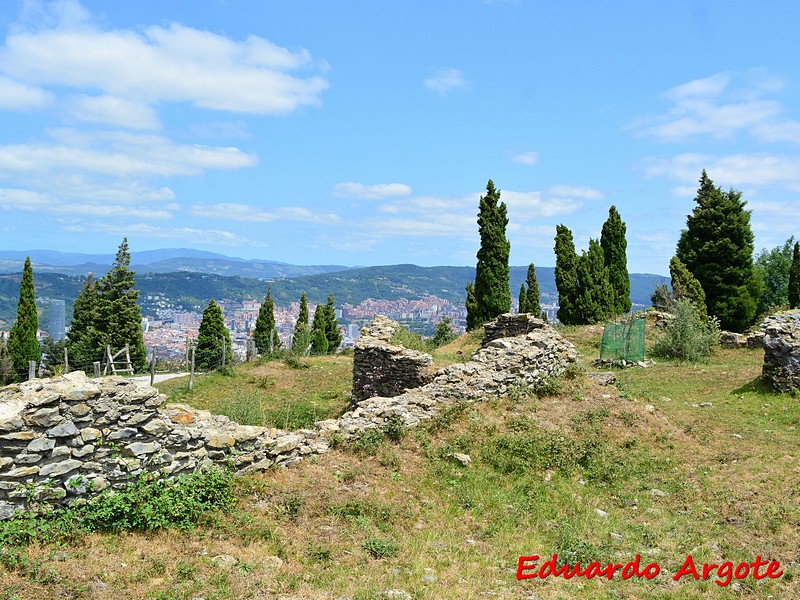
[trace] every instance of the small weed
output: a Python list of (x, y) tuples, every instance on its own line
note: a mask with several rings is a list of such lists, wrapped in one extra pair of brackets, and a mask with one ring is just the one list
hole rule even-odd
[(333, 554), (331, 548), (327, 545), (311, 542), (307, 551), (307, 556), (315, 562), (326, 562), (331, 560)]
[(374, 537), (371, 537), (366, 539), (362, 545), (362, 548), (368, 552), (370, 556), (377, 559), (384, 558), (390, 558), (396, 556), (399, 551), (399, 545), (392, 540)]
[(177, 563), (175, 570), (175, 573), (177, 581), (181, 582), (194, 580), (196, 575), (196, 570), (194, 564), (183, 561)]
[(382, 431), (376, 428), (371, 428), (363, 431), (352, 440), (350, 446), (358, 454), (375, 455), (384, 438), (384, 435)]
[(618, 416), (621, 421), (628, 427), (635, 427), (639, 418), (636, 412), (628, 411), (621, 411)]
[(406, 435), (407, 428), (401, 416), (399, 415), (391, 415), (386, 421), (381, 428), (383, 435), (394, 442), (399, 442)]

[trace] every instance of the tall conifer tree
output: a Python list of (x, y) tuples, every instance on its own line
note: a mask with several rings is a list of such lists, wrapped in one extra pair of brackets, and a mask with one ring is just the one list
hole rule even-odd
[(674, 300), (687, 299), (694, 305), (703, 321), (707, 320), (705, 297), (704, 291), (698, 281), (680, 260), (676, 255), (670, 261), (669, 265), (673, 295)]
[(609, 281), (608, 270), (605, 264), (603, 251), (599, 244), (596, 240), (590, 239), (588, 251), (582, 253), (577, 262), (577, 284), (576, 307), (580, 317), (580, 322), (584, 324), (596, 323), (613, 316), (615, 312), (613, 306), (614, 290)]
[(325, 305), (318, 304), (315, 308), (311, 331), (311, 353), (320, 355), (328, 353), (328, 340), (326, 334), (326, 309)]
[(525, 284), (523, 283), (520, 287), (518, 298), (518, 314), (528, 313), (527, 306), (527, 297), (526, 293)]
[(526, 296), (526, 312), (531, 313), (537, 316), (541, 316), (540, 294), (537, 276), (536, 275), (534, 264), (530, 262), (527, 272), (526, 281), (527, 285)]
[(338, 322), (336, 318), (334, 296), (329, 293), (325, 307), (325, 316), (324, 321), (325, 331), (325, 335), (327, 342), (327, 352), (332, 354), (336, 352), (342, 340), (342, 335), (339, 329)]
[(28, 361), (34, 361), (38, 363), (41, 358), (41, 349), (36, 334), (38, 327), (38, 316), (35, 303), (35, 293), (33, 275), (30, 258), (26, 256), (19, 292), (19, 300), (17, 308), (17, 317), (10, 331), (8, 342), (8, 351), (13, 361), (14, 369), (19, 373), (28, 372)]
[(753, 321), (761, 291), (761, 282), (754, 268), (753, 259), (753, 235), (750, 224), (750, 211), (745, 210), (746, 202), (741, 200), (741, 193), (732, 189), (726, 193), (716, 187), (703, 169), (692, 215), (687, 216), (687, 228), (682, 231), (677, 247), (676, 254), (700, 283), (706, 296), (707, 313), (719, 318), (721, 328), (740, 332), (745, 330)]
[(137, 303), (139, 292), (135, 288), (134, 271), (130, 270), (130, 256), (127, 239), (124, 238), (111, 269), (97, 283), (98, 299), (98, 330), (102, 335), (102, 345), (109, 344), (114, 353), (128, 344), (130, 351), (131, 362), (136, 370), (144, 369), (147, 363), (146, 352), (143, 339), (141, 309)]
[(91, 373), (93, 361), (101, 361), (103, 357), (103, 335), (98, 329), (99, 318), (98, 309), (99, 300), (96, 282), (90, 272), (73, 306), (73, 316), (67, 339), (67, 344), (71, 365), (77, 368)]
[(788, 293), (788, 299), (790, 308), (795, 309), (800, 307), (800, 242), (796, 242), (794, 245), (791, 265), (789, 274)]
[(272, 355), (280, 349), (281, 344), (275, 323), (274, 310), (274, 302), (271, 296), (271, 288), (268, 288), (268, 292), (264, 300), (261, 304), (254, 328), (253, 338), (258, 352), (263, 355)]
[(509, 263), (510, 245), (506, 237), (506, 227), (508, 223), (507, 208), (504, 202), (500, 202), (500, 191), (495, 189), (493, 180), (487, 182), (486, 194), (480, 197), (478, 220), (480, 239), (480, 247), (478, 251), (475, 281), (473, 289), (474, 299), (470, 302), (468, 287), (467, 318), (467, 329), (474, 329), (510, 310), (511, 298), (509, 283), (510, 275)]
[(558, 297), (559, 308), (557, 314), (558, 320), (565, 325), (574, 325), (582, 323), (580, 314), (576, 306), (577, 292), (577, 264), (578, 260), (571, 230), (563, 225), (557, 225), (556, 230), (555, 245), (554, 249), (556, 258), (554, 274)]
[(308, 352), (311, 341), (311, 332), (309, 324), (309, 313), (306, 293), (303, 292), (300, 299), (299, 315), (294, 327), (292, 342), (292, 349), (295, 353), (304, 355)]
[(199, 328), (195, 353), (196, 366), (202, 370), (215, 369), (221, 367), (223, 360), (223, 347), (224, 347), (226, 364), (230, 364), (232, 357), (230, 334), (225, 326), (222, 310), (213, 298), (204, 310)]
[(608, 270), (609, 281), (613, 289), (613, 314), (622, 314), (627, 313), (631, 310), (630, 291), (630, 281), (627, 267), (626, 244), (626, 225), (622, 220), (615, 206), (610, 206), (609, 215), (602, 228), (600, 242), (603, 251), (605, 264)]

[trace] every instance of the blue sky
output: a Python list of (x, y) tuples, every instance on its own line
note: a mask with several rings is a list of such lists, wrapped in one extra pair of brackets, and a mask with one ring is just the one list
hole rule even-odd
[(474, 265), (478, 242), (476, 219), (478, 198), (491, 177), (509, 206), (511, 264), (552, 266), (555, 225), (571, 227), (579, 250), (598, 234), (611, 204), (616, 205), (627, 225), (629, 270), (665, 274), (704, 167), (717, 185), (742, 191), (751, 213), (757, 249), (776, 246), (800, 230), (800, 68), (796, 27), (800, 19), (800, 3), (780, 1), (626, 1), (438, 0), (391, 2), (308, 0), (139, 0), (135, 2), (5, 0), (0, 7), (0, 248), (113, 253), (124, 235), (134, 250), (187, 246), (236, 256), (308, 264), (376, 265), (381, 264)]

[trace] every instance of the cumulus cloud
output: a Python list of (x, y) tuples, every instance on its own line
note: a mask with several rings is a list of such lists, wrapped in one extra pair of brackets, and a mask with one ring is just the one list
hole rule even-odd
[(337, 183), (333, 188), (333, 192), (336, 197), (370, 200), (379, 200), (401, 196), (407, 196), (411, 194), (412, 190), (408, 185), (400, 183), (386, 183), (369, 185), (353, 182)]
[(108, 95), (96, 96), (87, 96), (83, 95), (66, 100), (66, 111), (69, 116), (79, 121), (111, 125), (131, 129), (155, 130), (160, 128), (160, 121), (154, 109), (148, 105)]
[(773, 187), (794, 191), (800, 191), (800, 157), (775, 155), (766, 153), (752, 154), (737, 154), (721, 156), (699, 153), (684, 153), (668, 159), (650, 159), (645, 161), (644, 172), (650, 176), (665, 176), (674, 180), (685, 181), (698, 181), (703, 168), (713, 180), (740, 189), (744, 187)]
[(217, 203), (213, 204), (195, 204), (191, 206), (190, 211), (192, 215), (210, 219), (252, 222), (291, 221), (304, 222), (318, 222), (335, 223), (341, 220), (339, 216), (333, 213), (325, 212), (316, 212), (304, 207), (279, 207), (270, 211), (263, 211), (251, 205), (240, 203)]
[(199, 245), (242, 246), (248, 246), (263, 247), (267, 245), (262, 242), (256, 241), (227, 230), (191, 228), (167, 228), (146, 223), (122, 224), (114, 222), (106, 222), (104, 223), (95, 223), (90, 226), (83, 224), (63, 227), (66, 231), (83, 232), (90, 230), (96, 230), (126, 236), (138, 236), (149, 238), (175, 240), (183, 240)]
[(800, 143), (800, 122), (784, 116), (786, 110), (782, 103), (766, 95), (779, 92), (783, 82), (768, 74), (755, 72), (742, 74), (722, 73), (684, 83), (669, 90), (664, 95), (672, 103), (664, 114), (638, 118), (631, 127), (640, 134), (668, 142), (684, 141), (702, 137), (725, 140), (743, 132), (760, 142), (785, 141)]
[[(325, 63), (314, 59), (306, 49), (293, 51), (260, 37), (252, 35), (241, 41), (176, 23), (165, 26), (152, 26), (141, 30), (104, 30), (96, 26), (77, 2), (52, 5), (44, 26), (20, 24), (11, 31), (0, 51), (0, 72), (23, 85), (98, 91), (102, 95), (139, 103), (186, 102), (202, 108), (240, 113), (283, 115), (305, 106), (320, 105), (320, 95), (329, 85), (321, 74), (326, 68)], [(297, 75), (300, 70), (312, 71), (307, 76)]]
[(54, 103), (54, 95), (42, 89), (24, 84), (4, 76), (0, 75), (0, 109), (15, 110), (20, 110), (24, 111), (49, 107)]
[(511, 158), (512, 161), (520, 164), (529, 165), (534, 165), (538, 162), (539, 158), (539, 154), (536, 152), (529, 151), (531, 152), (525, 152), (514, 154)]
[(444, 96), (453, 91), (461, 89), (465, 89), (469, 87), (469, 82), (465, 78), (459, 69), (451, 68), (446, 68), (438, 71), (431, 76), (424, 80), (424, 84), (426, 88), (442, 96)]
[(72, 216), (111, 217), (118, 217), (161, 220), (173, 218), (173, 212), (162, 208), (154, 208), (138, 206), (121, 206), (110, 204), (99, 204), (68, 202), (60, 201), (48, 194), (38, 193), (20, 189), (0, 188), (0, 209), (8, 211), (18, 211), (65, 215)]
[(163, 136), (135, 134), (124, 132), (83, 132), (67, 129), (52, 131), (53, 142), (0, 145), (0, 168), (6, 173), (44, 173), (61, 170), (76, 170), (114, 176), (150, 176), (195, 175), (201, 174), (207, 169), (235, 169), (252, 166), (257, 162), (255, 157), (247, 154), (234, 147), (217, 147), (192, 144), (178, 144)]

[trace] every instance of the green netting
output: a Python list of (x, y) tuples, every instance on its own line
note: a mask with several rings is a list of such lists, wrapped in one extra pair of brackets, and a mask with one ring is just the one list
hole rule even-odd
[(635, 318), (615, 323), (609, 322), (605, 324), (600, 354), (601, 360), (625, 360), (631, 362), (642, 361), (645, 357), (645, 319)]

